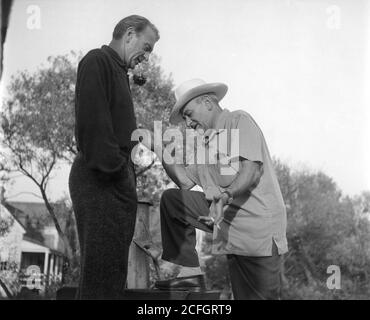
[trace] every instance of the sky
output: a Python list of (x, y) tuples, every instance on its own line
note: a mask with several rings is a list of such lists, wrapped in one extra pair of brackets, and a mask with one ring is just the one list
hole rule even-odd
[[(85, 52), (109, 43), (114, 26), (122, 18), (131, 14), (138, 14), (149, 18), (159, 29), (161, 37), (153, 50), (161, 59), (161, 65), (167, 75), (171, 73), (176, 86), (189, 79), (200, 78), (208, 82), (222, 82), (228, 85), (228, 93), (221, 102), (221, 106), (230, 110), (242, 109), (250, 113), (262, 129), (271, 153), (296, 169), (320, 170), (332, 177), (344, 194), (355, 195), (364, 190), (370, 190), (370, 150), (369, 146), (370, 122), (370, 2), (366, 0), (231, 0), (189, 0), (185, 1), (165, 0), (63, 0), (42, 0), (36, 1), (16, 0), (13, 5), (4, 53), (4, 70), (0, 88), (2, 96), (6, 95), (6, 89), (12, 75), (19, 70), (27, 69), (33, 71), (47, 60), (47, 56), (67, 53), (72, 50)], [(13, 196), (23, 192), (38, 192), (32, 182), (18, 176), (6, 192), (10, 200), (38, 201), (34, 196), (24, 194)], [(64, 167), (55, 173), (49, 188), (50, 197), (55, 200), (68, 193), (68, 179), (69, 167)]]

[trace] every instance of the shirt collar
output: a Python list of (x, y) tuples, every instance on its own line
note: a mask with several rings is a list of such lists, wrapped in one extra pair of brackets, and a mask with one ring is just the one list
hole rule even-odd
[(103, 50), (107, 52), (118, 64), (121, 68), (123, 68), (126, 73), (128, 72), (128, 68), (126, 64), (123, 61), (116, 51), (110, 47), (106, 45), (104, 45), (100, 48)]
[(223, 109), (223, 110), (218, 119), (216, 123), (215, 128), (211, 129), (209, 133), (208, 139), (207, 141), (204, 136), (203, 140), (204, 144), (206, 145), (217, 135), (225, 130), (226, 121), (230, 112), (228, 109)]
[(227, 109), (223, 109), (223, 110), (218, 119), (215, 126), (215, 130), (224, 129), (225, 127), (226, 121), (230, 113), (231, 112)]

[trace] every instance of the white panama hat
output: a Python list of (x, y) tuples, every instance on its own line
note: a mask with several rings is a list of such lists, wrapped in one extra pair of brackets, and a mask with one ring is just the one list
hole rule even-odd
[(174, 106), (170, 115), (169, 121), (173, 124), (177, 124), (183, 120), (181, 110), (189, 101), (201, 95), (209, 93), (214, 93), (219, 101), (224, 97), (228, 89), (227, 85), (220, 83), (207, 83), (203, 80), (199, 79), (193, 79), (187, 81), (183, 83), (175, 89), (175, 94), (176, 102)]

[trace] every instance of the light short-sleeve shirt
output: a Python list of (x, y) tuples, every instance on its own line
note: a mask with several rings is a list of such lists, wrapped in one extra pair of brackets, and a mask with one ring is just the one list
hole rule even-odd
[[(220, 229), (214, 227), (212, 250), (213, 254), (234, 254), (248, 256), (271, 256), (273, 240), (277, 246), (279, 254), (287, 253), (288, 249), (286, 235), (286, 228), (287, 222), (285, 206), (268, 148), (261, 130), (251, 116), (243, 111), (237, 111), (231, 112), (224, 109), (217, 122), (216, 128), (217, 134), (210, 138), (209, 145), (213, 139), (218, 139), (218, 152), (217, 157), (218, 161), (214, 164), (193, 164), (186, 167), (187, 176), (196, 184), (202, 187), (208, 200), (212, 200), (214, 195), (218, 194), (222, 189), (229, 187), (238, 175), (239, 166), (235, 166), (235, 160), (239, 157), (262, 164), (263, 172), (258, 184), (244, 194), (233, 199), (232, 203), (224, 207), (224, 217), (220, 225)], [(220, 139), (221, 135), (227, 133), (227, 139)], [(234, 138), (235, 132), (239, 132), (239, 139)], [(229, 171), (220, 171), (228, 167)], [(222, 142), (228, 144), (222, 147)]]

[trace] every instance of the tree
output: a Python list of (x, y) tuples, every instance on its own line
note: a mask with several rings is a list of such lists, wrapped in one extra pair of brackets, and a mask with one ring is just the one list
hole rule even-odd
[(31, 74), (26, 71), (20, 72), (17, 76), (13, 76), (8, 89), (9, 98), (5, 101), (3, 111), (1, 115), (3, 135), (3, 143), (7, 149), (8, 165), (13, 169), (19, 171), (34, 182), (37, 186), (58, 232), (66, 244), (67, 252), (70, 253), (68, 240), (64, 234), (47, 194), (47, 187), (53, 170), (58, 167), (58, 161), (64, 159), (70, 159), (71, 155), (76, 153), (76, 148), (73, 141), (73, 107), (74, 85), (76, 77), (75, 65), (78, 57), (73, 51), (69, 56), (48, 57), (48, 67), (40, 69)]
[[(77, 227), (75, 217), (73, 211), (72, 203), (68, 197), (64, 197), (53, 204), (54, 205), (56, 214), (59, 220), (64, 222), (64, 231), (67, 238), (68, 238), (71, 250), (71, 256), (64, 266), (63, 279), (63, 283), (73, 284), (77, 284), (79, 278), (80, 272), (79, 263), (80, 253), (80, 249), (78, 240)], [(64, 267), (68, 265), (68, 269)]]
[(146, 79), (145, 84), (141, 86), (135, 85), (132, 76), (130, 81), (138, 127), (153, 130), (154, 120), (162, 121), (165, 130), (169, 125), (169, 115), (172, 108), (175, 103), (175, 98), (172, 90), (174, 85), (171, 75), (165, 75), (160, 65), (160, 61), (159, 57), (153, 54), (148, 63), (142, 63), (133, 73), (134, 75), (141, 74), (145, 75)]
[[(165, 130), (169, 125), (169, 117), (172, 107), (175, 103), (175, 98), (172, 90), (174, 85), (171, 75), (166, 76), (160, 66), (160, 60), (158, 56), (152, 55), (148, 63), (142, 63), (138, 68), (134, 70), (133, 75), (144, 75), (146, 79), (145, 85), (140, 86), (135, 84), (131, 76), (130, 82), (138, 128), (144, 128), (154, 131), (154, 121), (162, 121), (162, 129)], [(160, 190), (162, 185), (167, 185), (169, 181), (156, 155), (145, 150), (145, 148), (138, 149), (144, 159), (136, 168), (138, 180), (138, 192), (140, 197), (149, 197), (156, 202), (159, 194), (155, 192)], [(155, 184), (159, 189), (153, 188), (153, 181), (156, 180)], [(145, 159), (150, 159), (149, 163)], [(151, 170), (153, 166), (156, 166)]]
[[(275, 160), (275, 167), (285, 203), (287, 208), (287, 216), (288, 220), (287, 233), (289, 252), (285, 257), (284, 277), (286, 286), (284, 292), (285, 298), (318, 299), (349, 298), (360, 294), (361, 290), (368, 290), (366, 285), (370, 266), (369, 234), (370, 229), (369, 221), (360, 214), (356, 213), (356, 202), (361, 213), (366, 207), (366, 196), (356, 197), (354, 201), (348, 197), (344, 197), (334, 181), (322, 172), (313, 173), (306, 170), (294, 171), (280, 161)], [(343, 289), (331, 291), (326, 287), (327, 269), (329, 265), (336, 265), (340, 267), (342, 277)]]
[[(130, 79), (135, 110), (138, 128), (144, 128), (154, 131), (154, 121), (162, 121), (162, 130), (165, 131), (169, 126), (169, 118), (170, 112), (175, 102), (175, 98), (172, 90), (174, 85), (171, 75), (166, 76), (160, 66), (160, 60), (158, 56), (152, 55), (148, 63), (143, 63), (133, 72), (133, 76), (138, 75), (144, 75), (146, 79), (145, 85), (135, 85), (132, 76)], [(139, 198), (149, 198), (154, 204), (155, 209), (158, 205), (161, 194), (171, 181), (166, 174), (157, 156), (144, 147), (140, 147), (138, 153), (141, 158), (136, 166), (138, 191)]]

